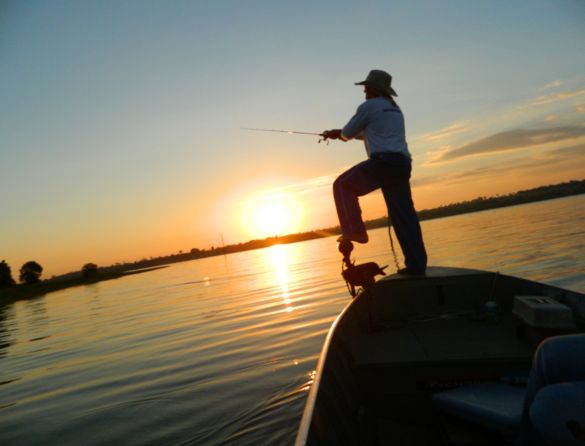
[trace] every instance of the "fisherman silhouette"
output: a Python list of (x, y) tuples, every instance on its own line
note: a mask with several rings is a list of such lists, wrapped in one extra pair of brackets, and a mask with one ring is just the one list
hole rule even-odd
[(413, 204), (410, 185), (412, 161), (405, 137), (404, 117), (394, 98), (397, 94), (391, 86), (392, 76), (383, 70), (371, 70), (366, 79), (355, 85), (364, 85), (365, 101), (359, 106), (355, 114), (343, 128), (324, 131), (322, 135), (326, 139), (338, 139), (345, 141), (352, 139), (359, 139), (364, 141), (368, 159), (354, 166), (339, 176), (333, 184), (334, 197), (342, 234), (337, 241), (346, 242), (368, 243), (368, 235), (362, 218), (358, 198), (381, 188), (395, 232), (404, 255), (406, 267), (398, 270), (398, 274), (413, 275), (424, 274), (427, 266), (427, 257), (419, 221)]

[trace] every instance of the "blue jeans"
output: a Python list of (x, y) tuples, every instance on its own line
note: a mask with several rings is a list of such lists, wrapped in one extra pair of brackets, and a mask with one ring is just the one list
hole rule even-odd
[(427, 257), (419, 221), (413, 204), (409, 180), (411, 173), (411, 161), (406, 156), (396, 153), (386, 153), (384, 154), (374, 154), (371, 158), (356, 165), (340, 175), (333, 184), (333, 192), (342, 234), (358, 234), (365, 233), (366, 229), (362, 219), (358, 198), (380, 188), (383, 193), (389, 216), (405, 258), (406, 267), (415, 271), (424, 272), (427, 264)]

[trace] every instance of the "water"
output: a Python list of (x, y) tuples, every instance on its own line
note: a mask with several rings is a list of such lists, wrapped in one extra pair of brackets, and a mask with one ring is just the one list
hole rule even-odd
[[(0, 445), (58, 444), (63, 445), (147, 445), (292, 444), (316, 364), (328, 327), (350, 299), (340, 276), (340, 259), (333, 237), (226, 256), (175, 264), (165, 269), (82, 287), (72, 288), (35, 299), (0, 307)], [(580, 196), (423, 222), (431, 264), (494, 270), (585, 292), (585, 196)], [(370, 244), (356, 247), (357, 259), (393, 265), (386, 228), (372, 231)]]

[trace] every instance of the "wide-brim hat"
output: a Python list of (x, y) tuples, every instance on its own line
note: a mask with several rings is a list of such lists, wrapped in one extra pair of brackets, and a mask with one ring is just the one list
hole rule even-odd
[(370, 86), (379, 91), (389, 96), (398, 96), (394, 89), (391, 86), (392, 76), (386, 72), (382, 70), (371, 70), (365, 80), (360, 82), (356, 82), (355, 85), (365, 85)]

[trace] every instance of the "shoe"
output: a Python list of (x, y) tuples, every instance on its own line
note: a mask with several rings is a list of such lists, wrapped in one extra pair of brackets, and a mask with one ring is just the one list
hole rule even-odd
[(351, 241), (359, 243), (364, 244), (368, 242), (369, 238), (367, 233), (356, 233), (352, 234), (342, 234), (339, 238), (338, 236), (337, 242), (347, 241)]
[(422, 270), (414, 270), (407, 267), (405, 268), (399, 269), (396, 273), (400, 275), (417, 276), (424, 276), (426, 271)]

